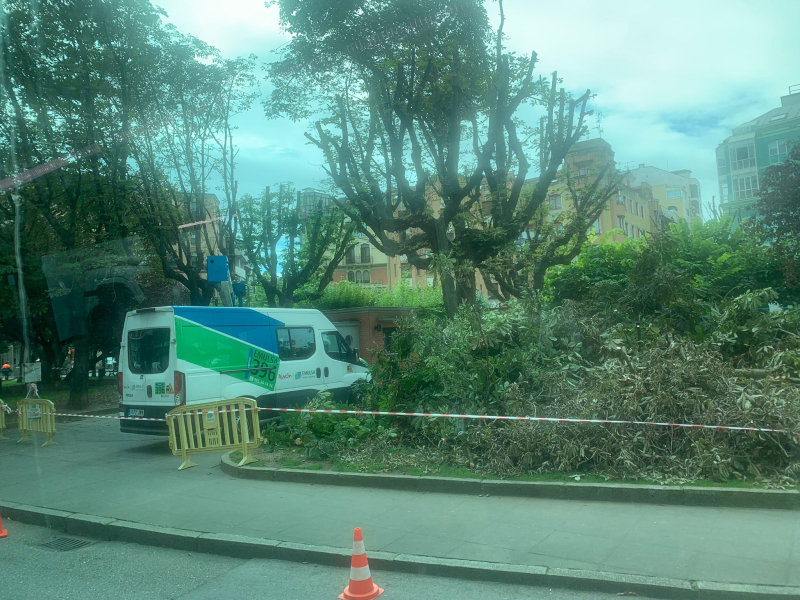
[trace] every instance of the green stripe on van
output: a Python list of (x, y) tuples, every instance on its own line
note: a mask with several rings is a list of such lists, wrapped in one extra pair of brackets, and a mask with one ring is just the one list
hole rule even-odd
[(218, 372), (231, 371), (223, 374), (274, 391), (280, 361), (277, 355), (263, 349), (224, 335), (196, 323), (175, 317), (175, 326), (177, 345), (177, 358), (197, 366)]

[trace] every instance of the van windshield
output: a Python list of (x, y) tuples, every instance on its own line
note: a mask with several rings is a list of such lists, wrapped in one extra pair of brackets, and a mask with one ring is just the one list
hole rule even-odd
[(156, 374), (166, 371), (169, 361), (170, 328), (150, 328), (130, 331), (128, 335), (128, 363), (131, 372), (135, 374)]
[(346, 341), (338, 331), (322, 332), (323, 344), (327, 355), (334, 359), (353, 364), (360, 364), (355, 352), (349, 346)]

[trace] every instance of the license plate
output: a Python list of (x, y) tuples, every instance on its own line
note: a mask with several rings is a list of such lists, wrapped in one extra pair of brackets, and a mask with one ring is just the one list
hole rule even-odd
[(144, 417), (144, 409), (129, 409), (128, 414), (129, 417)]

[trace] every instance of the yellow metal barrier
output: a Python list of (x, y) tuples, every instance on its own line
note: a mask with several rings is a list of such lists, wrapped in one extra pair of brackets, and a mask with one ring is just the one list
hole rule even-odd
[(5, 420), (6, 416), (6, 406), (1, 399), (0, 402), (0, 440), (5, 440), (4, 432), (6, 428), (6, 424)]
[(255, 461), (250, 452), (261, 444), (256, 400), (238, 398), (231, 400), (224, 400), (175, 408), (166, 415), (169, 432), (169, 444), (173, 454), (183, 458), (179, 471), (196, 465), (189, 459), (192, 454), (240, 449), (242, 453), (241, 466)]
[(18, 422), (18, 427), (22, 436), (18, 443), (30, 440), (29, 433), (40, 433), (46, 435), (46, 441), (43, 446), (55, 445), (52, 439), (56, 432), (55, 425), (55, 408), (52, 401), (41, 399), (30, 399), (20, 400), (17, 405), (17, 409), (19, 413)]

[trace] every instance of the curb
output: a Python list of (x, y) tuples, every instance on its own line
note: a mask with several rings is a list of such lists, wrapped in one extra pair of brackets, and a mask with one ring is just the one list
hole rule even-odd
[(319, 471), (262, 467), (238, 467), (230, 458), (230, 452), (223, 455), (220, 464), (222, 472), (234, 477), (246, 479), (345, 486), (355, 486), (419, 492), (506, 496), (586, 501), (596, 501), (704, 507), (713, 507), (800, 510), (800, 492), (796, 490), (763, 490), (681, 486), (658, 486), (654, 485), (550, 482), (523, 482), (503, 480), (476, 479)]
[[(623, 574), (441, 558), (373, 551), (368, 553), (373, 569), (445, 577), (622, 594), (631, 593), (657, 598), (674, 599), (690, 598), (701, 600), (782, 600), (800, 597), (800, 587), (715, 583)], [(0, 511), (9, 520), (51, 528), (72, 534), (108, 541), (119, 541), (248, 559), (257, 558), (309, 563), (348, 568), (350, 564), (351, 549), (295, 543), (233, 535), (169, 528), (13, 503), (0, 500)]]

